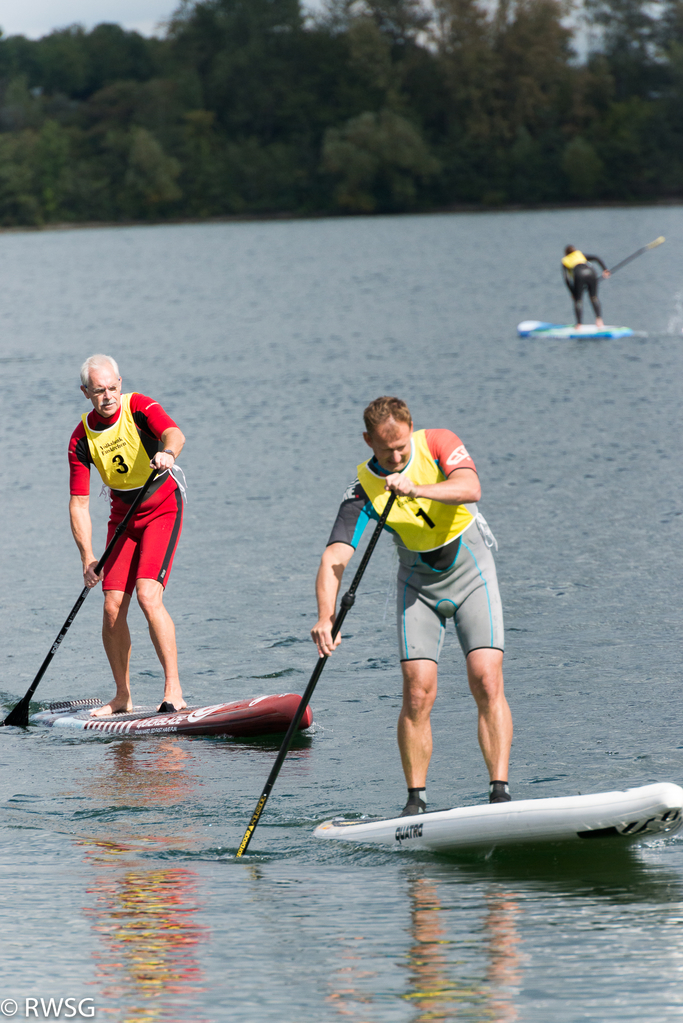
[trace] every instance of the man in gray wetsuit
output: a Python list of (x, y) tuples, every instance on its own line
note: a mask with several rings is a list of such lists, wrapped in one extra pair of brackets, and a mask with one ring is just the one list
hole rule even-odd
[(398, 742), (409, 795), (402, 816), (417, 814), (426, 810), (426, 778), (432, 750), (430, 715), (437, 691), (437, 668), (448, 618), (453, 618), (466, 661), (469, 685), (478, 707), (478, 739), (490, 776), (489, 801), (509, 801), (508, 766), (512, 735), (512, 720), (503, 685), (503, 616), (491, 547), (495, 542), (476, 506), (481, 491), (474, 463), (459, 438), (447, 429), (413, 431), (412, 417), (405, 403), (398, 398), (380, 397), (364, 410), (365, 438), (374, 456), (358, 467), (358, 478), (346, 491), (318, 571), (316, 590), (319, 618), (311, 633), (321, 655), (330, 655), (342, 640), (332, 640), (331, 632), (342, 575), (370, 518), (378, 520), (391, 490), (398, 495), (385, 526), (397, 543), (399, 558), (397, 605), (399, 648), (403, 678), (403, 704), (398, 723)]

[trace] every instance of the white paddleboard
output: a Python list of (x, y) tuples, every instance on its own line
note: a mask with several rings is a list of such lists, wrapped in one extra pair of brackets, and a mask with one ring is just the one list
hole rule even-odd
[(506, 845), (569, 842), (579, 846), (587, 839), (607, 839), (622, 844), (670, 836), (683, 825), (683, 789), (672, 783), (658, 783), (626, 790), (565, 797), (534, 799), (479, 805), (432, 812), (409, 817), (357, 820), (334, 819), (320, 824), (313, 833), (317, 838), (359, 843), (390, 845), (396, 848), (427, 849), (444, 853), (472, 850), (487, 850)]
[(555, 324), (547, 322), (530, 320), (519, 323), (517, 329), (520, 337), (540, 337), (564, 339), (581, 339), (622, 338), (634, 335), (633, 330), (627, 327), (609, 325), (599, 328), (594, 324), (582, 324), (578, 328), (574, 325), (564, 324)]

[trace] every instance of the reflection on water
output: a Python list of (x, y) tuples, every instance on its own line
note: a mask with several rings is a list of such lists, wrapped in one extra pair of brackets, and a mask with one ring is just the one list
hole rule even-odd
[(514, 894), (493, 890), (485, 893), (482, 906), (481, 943), (485, 964), (483, 977), (469, 976), (467, 968), (453, 952), (459, 944), (448, 935), (454, 922), (442, 907), (437, 884), (431, 879), (419, 877), (410, 881), (408, 887), (411, 906), (410, 930), (412, 941), (407, 957), (411, 990), (404, 997), (412, 1001), (416, 1009), (413, 1023), (445, 1023), (467, 1010), (467, 1019), (492, 1023), (512, 1023), (519, 1018), (513, 998), (519, 984), (519, 938), (514, 921), (520, 910)]
[(518, 947), (520, 939), (516, 926), (516, 917), (521, 908), (512, 894), (504, 892), (490, 892), (486, 897), (488, 910), (484, 928), (490, 936), (490, 960), (488, 975), (491, 991), (492, 1018), (501, 1023), (510, 1023), (519, 1017), (514, 1001), (514, 996), (518, 992), (521, 979), (521, 957)]
[(88, 775), (88, 792), (94, 799), (112, 802), (119, 806), (158, 807), (173, 805), (192, 796), (198, 782), (196, 775), (190, 771), (195, 758), (176, 739), (165, 737), (157, 741), (143, 744), (130, 739), (110, 746), (100, 773)]
[[(674, 926), (683, 906), (683, 886), (680, 875), (634, 849), (618, 849), (607, 844), (565, 851), (559, 847), (518, 849), (457, 863), (436, 856), (427, 864), (414, 862), (401, 868), (392, 897), (366, 918), (365, 926), (336, 932), (326, 999), (328, 1014), (357, 1023), (393, 1018), (385, 1000), (401, 1003), (409, 1012), (410, 1023), (447, 1023), (454, 1019), (477, 1023), (524, 1023), (529, 1017), (529, 972), (533, 965), (540, 976), (550, 1018), (555, 1018), (563, 1005), (564, 992), (571, 990), (573, 1000), (588, 982), (598, 955), (601, 969), (614, 983), (623, 971), (623, 954), (628, 954), (629, 938), (623, 929), (624, 913), (634, 926), (648, 926), (656, 915), (663, 933), (659, 972), (679, 972), (681, 955)], [(391, 952), (387, 948), (383, 906), (395, 921), (401, 905), (405, 921), (391, 940)], [(402, 969), (404, 984), (387, 983), (387, 962)], [(605, 1019), (616, 1019), (602, 990), (599, 996)], [(539, 950), (540, 935), (547, 936), (549, 927), (554, 935), (545, 954)], [(587, 949), (577, 972), (576, 942)]]
[(591, 845), (590, 849), (556, 846), (511, 847), (477, 861), (457, 863), (460, 877), (476, 884), (491, 882), (532, 893), (543, 893), (572, 900), (586, 898), (609, 901), (613, 903), (681, 903), (683, 899), (683, 880), (679, 872), (645, 860), (637, 847), (614, 846), (607, 842)]
[[(395, 995), (411, 1009), (411, 1023), (445, 1023), (454, 1019), (466, 1019), (472, 1023), (515, 1023), (519, 1018), (516, 998), (521, 982), (521, 958), (517, 919), (521, 912), (519, 895), (495, 885), (473, 888), (463, 914), (461, 905), (453, 903), (453, 878), (437, 878), (418, 875), (404, 877), (406, 905), (408, 911), (407, 944), (403, 953), (397, 951), (404, 942), (396, 935), (397, 965), (407, 971), (407, 985)], [(333, 952), (336, 967), (330, 977), (330, 990), (325, 1001), (337, 1016), (364, 1023), (376, 1018), (382, 1000), (381, 965), (376, 958), (372, 933), (366, 928), (364, 933), (340, 936), (338, 946)]]
[[(151, 1023), (160, 1019), (172, 1023), (202, 1023), (205, 1017), (196, 1015), (192, 1009), (204, 988), (202, 972), (196, 960), (197, 947), (208, 940), (208, 930), (194, 919), (201, 904), (197, 893), (200, 881), (196, 873), (185, 867), (144, 867), (139, 858), (140, 843), (166, 849), (178, 836), (129, 834), (125, 845), (120, 838), (85, 842), (85, 861), (96, 873), (95, 879), (86, 889), (96, 903), (85, 911), (99, 940), (92, 954), (96, 964), (95, 974), (101, 990), (100, 1004), (111, 1013), (113, 1004), (122, 1007), (121, 1023)], [(145, 745), (126, 740), (110, 747), (111, 755), (98, 774), (88, 774), (87, 789), (92, 797), (128, 807), (169, 807), (192, 795), (196, 779), (188, 769), (194, 759), (174, 739), (164, 739)]]
[[(193, 920), (200, 905), (197, 896), (198, 876), (192, 871), (182, 867), (144, 869), (123, 845), (99, 842), (86, 852), (86, 861), (97, 871), (94, 883), (86, 890), (95, 896), (95, 906), (87, 911), (94, 932), (100, 940), (93, 953), (96, 964), (95, 975), (101, 988), (100, 1005), (111, 1011), (112, 1003), (124, 1003), (127, 1007), (121, 1018), (126, 1023), (140, 1023), (158, 1020), (183, 1022), (190, 1018), (188, 1010), (202, 991), (202, 973), (195, 958), (197, 946), (207, 941), (207, 930)], [(193, 1014), (191, 1019), (199, 1023), (200, 1018)]]

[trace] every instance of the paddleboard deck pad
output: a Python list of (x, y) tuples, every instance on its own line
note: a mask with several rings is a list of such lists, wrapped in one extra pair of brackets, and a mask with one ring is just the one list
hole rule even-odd
[[(130, 713), (93, 717), (90, 710), (103, 705), (100, 699), (88, 699), (50, 704), (49, 708), (32, 715), (29, 723), (49, 727), (75, 729), (91, 732), (132, 735), (175, 734), (204, 736), (217, 735), (240, 737), (252, 737), (285, 732), (296, 714), (301, 698), (295, 694), (284, 694), (260, 696), (245, 700), (202, 707), (188, 707), (173, 713), (159, 713), (153, 708), (136, 708)], [(299, 727), (304, 730), (312, 724), (312, 710), (307, 706)]]
[(621, 338), (633, 336), (634, 331), (627, 327), (607, 325), (599, 329), (595, 324), (583, 324), (578, 328), (574, 325), (555, 324), (547, 322), (530, 320), (519, 323), (517, 329), (519, 336), (524, 337), (540, 337), (564, 339), (580, 339)]
[(578, 845), (589, 839), (611, 839), (623, 844), (670, 836), (683, 825), (683, 789), (672, 783), (659, 783), (627, 790), (565, 797), (523, 800), (442, 810), (408, 817), (352, 821), (341, 818), (324, 822), (315, 829), (314, 837), (348, 842), (390, 845), (396, 848), (425, 849), (443, 853), (484, 850), (511, 845), (572, 842)]

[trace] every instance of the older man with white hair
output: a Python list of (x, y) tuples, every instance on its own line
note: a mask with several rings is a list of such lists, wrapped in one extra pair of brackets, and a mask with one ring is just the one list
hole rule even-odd
[[(70, 481), (70, 516), (72, 532), (81, 555), (85, 585), (92, 589), (101, 579), (104, 593), (103, 643), (114, 676), (116, 695), (106, 706), (93, 712), (96, 716), (126, 712), (132, 709), (129, 674), (131, 646), (127, 615), (133, 590), (148, 623), (151, 638), (164, 671), (165, 687), (160, 710), (171, 711), (186, 707), (179, 679), (174, 624), (162, 601), (182, 527), (183, 513), (182, 495), (172, 471), (186, 438), (157, 401), (136, 392), (122, 394), (118, 364), (109, 356), (98, 354), (87, 359), (81, 368), (81, 389), (93, 407), (74, 430), (69, 445)], [(92, 546), (92, 525), (89, 509), (90, 469), (94, 464), (112, 496), (107, 544), (154, 467), (159, 472), (99, 576), (94, 573), (97, 562)]]

